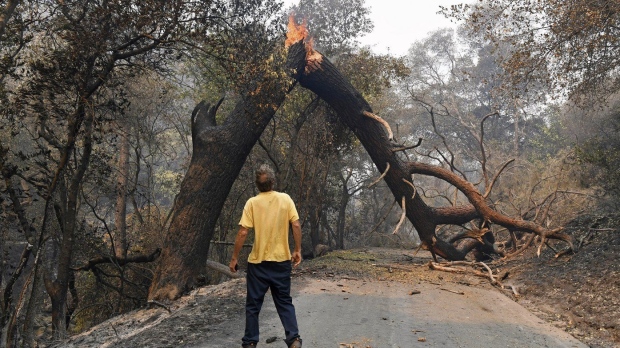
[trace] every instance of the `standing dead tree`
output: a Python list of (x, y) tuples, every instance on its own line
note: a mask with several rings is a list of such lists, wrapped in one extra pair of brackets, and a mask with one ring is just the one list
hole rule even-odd
[[(328, 59), (307, 44), (306, 49), (306, 66), (303, 73), (298, 78), (300, 85), (312, 91), (328, 103), (336, 112), (340, 120), (353, 131), (369, 154), (396, 199), (417, 231), (424, 246), (434, 254), (449, 260), (462, 260), (475, 247), (477, 243), (467, 243), (459, 247), (438, 237), (435, 232), (439, 225), (462, 225), (473, 220), (483, 221), (486, 225), (495, 224), (505, 227), (510, 231), (519, 231), (532, 233), (541, 237), (541, 244), (550, 239), (558, 239), (567, 242), (572, 250), (572, 238), (561, 232), (561, 228), (549, 229), (533, 222), (507, 216), (493, 209), (488, 203), (484, 193), (479, 192), (475, 186), (458, 174), (439, 166), (405, 159), (399, 155), (403, 146), (393, 142), (389, 124), (374, 114), (369, 104)], [(415, 195), (415, 186), (410, 182), (413, 174), (432, 176), (446, 181), (465, 195), (470, 204), (461, 206), (439, 207), (432, 207), (426, 204), (419, 195)], [(289, 25), (289, 35), (299, 40), (307, 38), (307, 31), (299, 26)]]

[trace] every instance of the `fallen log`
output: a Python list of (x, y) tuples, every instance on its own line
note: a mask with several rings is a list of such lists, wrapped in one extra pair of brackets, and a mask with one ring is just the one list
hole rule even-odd
[(412, 269), (396, 265), (384, 264), (372, 264), (373, 266), (378, 267), (387, 268), (391, 274), (393, 269), (409, 272), (413, 272), (413, 270)]
[(235, 273), (231, 272), (228, 266), (225, 265), (211, 260), (207, 260), (206, 266), (211, 269), (235, 279), (245, 277), (245, 272), (239, 271)]

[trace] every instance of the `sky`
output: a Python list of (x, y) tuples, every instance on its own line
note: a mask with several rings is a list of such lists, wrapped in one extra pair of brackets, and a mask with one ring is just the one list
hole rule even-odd
[[(361, 43), (372, 47), (374, 52), (380, 54), (389, 53), (396, 56), (405, 55), (412, 43), (425, 38), (429, 32), (448, 27), (456, 28), (456, 24), (452, 23), (441, 14), (437, 14), (440, 5), (447, 7), (454, 4), (471, 2), (466, 0), (366, 0), (366, 6), (370, 7), (371, 13), (370, 17), (374, 24), (373, 32), (360, 39)], [(296, 3), (300, 0), (283, 0), (286, 7)]]

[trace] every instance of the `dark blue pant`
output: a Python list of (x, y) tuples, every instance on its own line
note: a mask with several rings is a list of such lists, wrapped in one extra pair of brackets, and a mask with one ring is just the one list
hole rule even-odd
[(264, 261), (258, 264), (248, 263), (247, 278), (246, 321), (245, 335), (242, 340), (243, 344), (258, 343), (259, 339), (259, 315), (267, 289), (271, 289), (273, 300), (285, 331), (285, 341), (289, 346), (299, 335), (295, 311), (290, 294), (291, 284), (291, 274), (292, 266), (290, 261), (278, 262)]

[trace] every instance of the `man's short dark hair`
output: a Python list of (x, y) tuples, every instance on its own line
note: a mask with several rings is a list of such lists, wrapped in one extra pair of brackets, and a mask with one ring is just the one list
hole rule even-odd
[(256, 178), (256, 186), (260, 192), (267, 192), (273, 190), (275, 183), (275, 173), (271, 167), (267, 164), (263, 164), (255, 170)]

